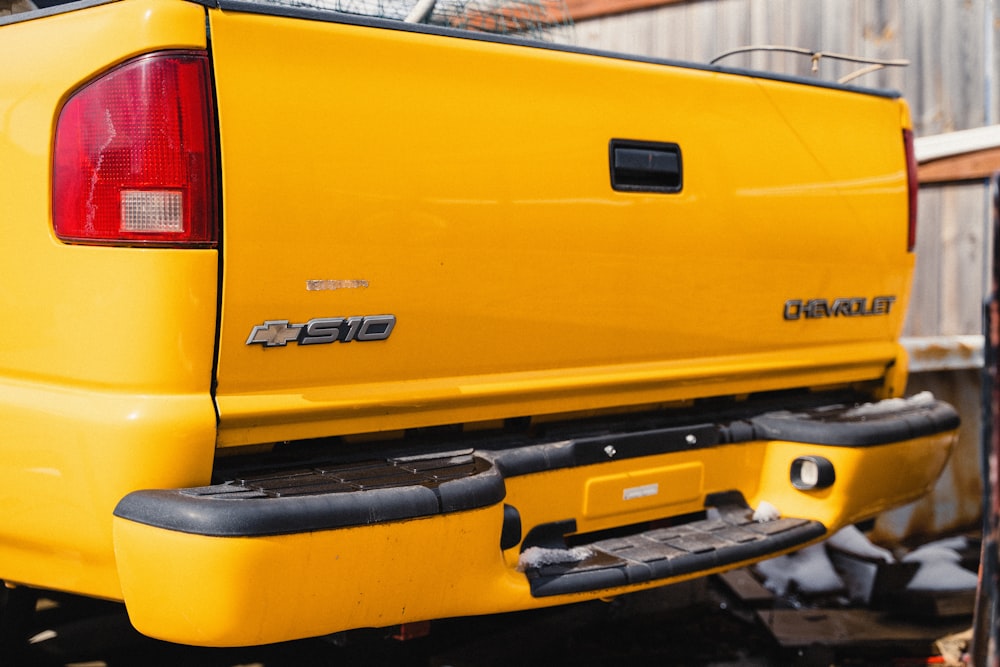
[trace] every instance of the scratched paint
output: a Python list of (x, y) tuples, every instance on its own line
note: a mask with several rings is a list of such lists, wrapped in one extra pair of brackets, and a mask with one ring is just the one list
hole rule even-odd
[(330, 291), (342, 289), (361, 289), (368, 288), (369, 284), (367, 280), (306, 280), (306, 291)]

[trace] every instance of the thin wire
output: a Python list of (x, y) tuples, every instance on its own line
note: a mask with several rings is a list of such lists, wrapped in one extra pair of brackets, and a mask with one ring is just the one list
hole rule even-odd
[(894, 59), (888, 60), (817, 51), (796, 47), (764, 45), (743, 47), (726, 52), (714, 58), (710, 64), (715, 64), (719, 61), (730, 56), (742, 53), (757, 51), (783, 52), (809, 56), (813, 61), (814, 69), (820, 59), (825, 58), (871, 65), (890, 66), (908, 66), (910, 62), (904, 59)]
[(879, 64), (874, 64), (861, 68), (853, 72), (838, 79), (838, 84), (845, 84), (856, 78), (882, 69), (886, 66)]

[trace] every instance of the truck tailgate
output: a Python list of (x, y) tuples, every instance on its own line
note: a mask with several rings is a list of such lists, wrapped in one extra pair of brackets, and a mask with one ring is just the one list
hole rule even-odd
[(906, 175), (899, 99), (736, 74), (399, 29), (374, 21), (256, 13), (235, 2), (209, 11), (220, 129), (223, 210), (221, 319), (216, 390), (221, 446), (356, 433), (877, 379), (895, 362), (913, 259), (906, 246)]

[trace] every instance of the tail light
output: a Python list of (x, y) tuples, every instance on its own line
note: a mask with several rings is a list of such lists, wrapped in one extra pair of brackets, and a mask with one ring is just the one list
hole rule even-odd
[(918, 171), (914, 148), (914, 139), (912, 130), (903, 130), (903, 135), (907, 167), (908, 199), (908, 234), (907, 249), (910, 253), (915, 249), (917, 228), (917, 208), (919, 184), (918, 179)]
[(136, 58), (110, 71), (78, 90), (64, 105), (56, 126), (53, 173), (53, 222), (56, 236), (66, 242), (108, 245), (168, 245), (174, 247), (212, 247), (217, 241), (216, 147), (208, 58), (204, 52), (164, 52)]

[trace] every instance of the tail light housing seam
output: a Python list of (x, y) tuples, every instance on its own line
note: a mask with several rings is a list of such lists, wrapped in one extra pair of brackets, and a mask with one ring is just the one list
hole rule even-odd
[(914, 147), (914, 138), (912, 130), (906, 128), (903, 132), (903, 137), (906, 160), (907, 176), (908, 208), (908, 219), (907, 252), (913, 252), (916, 245), (918, 200), (919, 185), (918, 176), (918, 169)]

